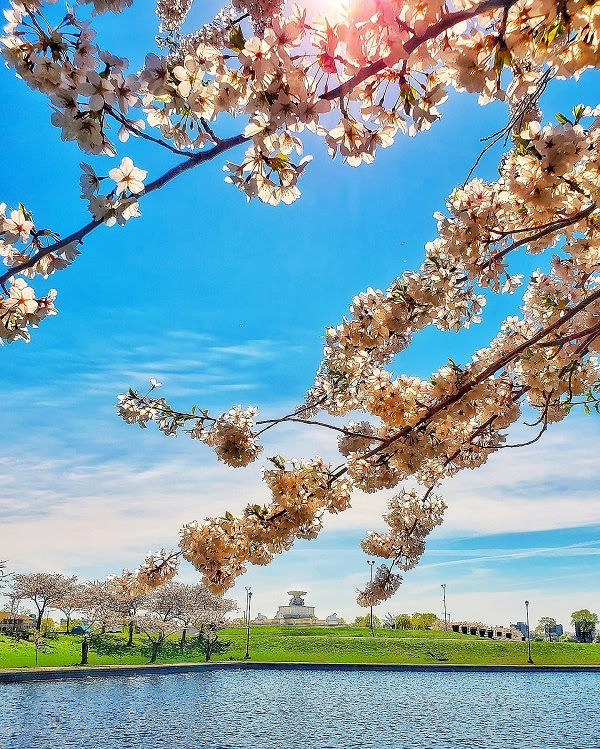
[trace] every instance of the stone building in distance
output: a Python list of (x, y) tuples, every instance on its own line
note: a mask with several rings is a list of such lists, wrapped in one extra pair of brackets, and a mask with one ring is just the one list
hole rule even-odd
[(314, 612), (315, 606), (306, 606), (303, 598), (306, 594), (306, 591), (292, 590), (287, 593), (292, 597), (288, 605), (280, 605), (273, 619), (269, 619), (265, 615), (258, 613), (255, 619), (250, 621), (251, 625), (280, 625), (303, 626), (337, 626), (342, 624), (335, 613), (328, 616), (325, 620), (321, 620), (316, 617)]

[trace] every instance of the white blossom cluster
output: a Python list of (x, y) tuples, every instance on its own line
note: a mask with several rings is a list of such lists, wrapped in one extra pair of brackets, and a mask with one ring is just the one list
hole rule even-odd
[(386, 565), (380, 565), (376, 571), (372, 581), (369, 581), (362, 590), (358, 591), (357, 602), (360, 606), (366, 607), (376, 605), (382, 601), (391, 597), (398, 589), (402, 582), (402, 576), (398, 574), (391, 572), (391, 568)]
[(425, 539), (434, 528), (442, 523), (444, 512), (447, 506), (440, 497), (428, 494), (423, 497), (415, 490), (404, 489), (401, 493), (388, 501), (389, 512), (383, 517), (390, 529), (387, 533), (370, 532), (360, 544), (366, 554), (394, 560), (396, 566), (404, 570), (409, 570), (417, 564), (425, 549)]
[(215, 592), (222, 593), (231, 587), (239, 575), (246, 572), (246, 564), (267, 565), (275, 555), (291, 548), (296, 538), (310, 539), (316, 537), (322, 528), (322, 517), (325, 512), (338, 513), (348, 508), (350, 501), (350, 483), (342, 480), (332, 481), (331, 467), (319, 458), (309, 461), (294, 462), (290, 469), (278, 458), (273, 460), (276, 468), (264, 471), (264, 479), (272, 492), (272, 501), (265, 505), (248, 505), (240, 518), (228, 513), (220, 519), (209, 519), (202, 524), (192, 523), (184, 527), (180, 544), (184, 557), (202, 571), (205, 583)]
[(159, 19), (160, 23), (159, 27), (160, 31), (174, 31), (179, 29), (183, 24), (192, 5), (192, 0), (158, 0), (156, 7), (156, 13)]
[(257, 413), (257, 408), (249, 407), (244, 410), (238, 405), (226, 413), (219, 416), (202, 439), (207, 445), (214, 447), (218, 458), (228, 465), (235, 467), (245, 466), (254, 461), (263, 448), (258, 444), (254, 432), (254, 418)]
[[(0, 288), (0, 343), (9, 342), (20, 339), (26, 341), (30, 339), (30, 328), (35, 328), (46, 316), (56, 314), (54, 303), (57, 293), (53, 288), (42, 297), (36, 297), (35, 291), (23, 277), (11, 277), (8, 283)], [(0, 255), (5, 266), (11, 267), (29, 262), (31, 253), (52, 234), (47, 230), (37, 230), (30, 212), (22, 204), (16, 209), (7, 211), (7, 205), (0, 202)], [(37, 274), (46, 278), (56, 270), (66, 267), (79, 253), (73, 245), (69, 244), (56, 252), (48, 254), (24, 270), (22, 275), (30, 278)]]

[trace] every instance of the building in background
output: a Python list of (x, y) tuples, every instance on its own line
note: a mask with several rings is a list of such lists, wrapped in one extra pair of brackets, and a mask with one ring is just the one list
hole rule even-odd
[(5, 611), (0, 611), (0, 632), (27, 632), (35, 626), (35, 617), (27, 614), (17, 614)]
[(305, 605), (304, 598), (306, 591), (292, 590), (287, 593), (292, 597), (288, 605), (280, 605), (273, 619), (267, 618), (264, 614), (258, 613), (254, 619), (250, 621), (251, 625), (280, 625), (303, 626), (337, 626), (342, 624), (335, 613), (330, 615), (324, 620), (318, 619), (314, 613), (315, 607)]
[(510, 623), (510, 627), (516, 629), (520, 631), (524, 639), (526, 639), (528, 635), (528, 628), (526, 622), (516, 622), (516, 624)]

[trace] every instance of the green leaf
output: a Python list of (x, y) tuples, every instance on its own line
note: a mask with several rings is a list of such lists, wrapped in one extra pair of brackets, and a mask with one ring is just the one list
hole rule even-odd
[(554, 22), (545, 29), (543, 36), (548, 44), (552, 44), (555, 39), (557, 35), (563, 31), (562, 23), (558, 18)]
[(501, 48), (498, 48), (495, 55), (494, 64), (494, 69), (497, 75), (500, 75), (504, 67), (510, 67), (512, 60), (512, 56), (509, 50), (505, 47)]
[(30, 221), (32, 220), (32, 216), (31, 212), (26, 209), (24, 205), (20, 202), (18, 203), (19, 209), (23, 214), (26, 220)]
[(273, 169), (278, 172), (285, 168), (291, 160), (289, 156), (283, 153), (278, 153), (272, 157), (268, 159), (269, 166)]
[(584, 114), (585, 109), (585, 105), (580, 104), (578, 105), (577, 105), (573, 108), (573, 112), (575, 124), (579, 123), (579, 122), (582, 118)]
[(241, 26), (237, 25), (232, 27), (229, 34), (229, 42), (230, 48), (234, 51), (238, 53), (242, 51), (245, 45), (245, 38), (241, 28)]
[(555, 117), (560, 124), (573, 124), (570, 119), (569, 119), (564, 115), (560, 113), (555, 113)]

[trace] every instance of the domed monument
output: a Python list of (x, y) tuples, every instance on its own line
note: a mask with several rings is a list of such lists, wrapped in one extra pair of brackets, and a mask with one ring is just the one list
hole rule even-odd
[(336, 614), (329, 615), (326, 620), (321, 620), (316, 617), (314, 612), (315, 607), (305, 605), (304, 598), (306, 591), (296, 590), (287, 591), (291, 598), (289, 604), (279, 606), (274, 618), (270, 619), (259, 613), (251, 623), (254, 625), (285, 625), (308, 626), (336, 626), (340, 624)]
[(288, 595), (292, 596), (290, 603), (286, 606), (279, 606), (276, 614), (274, 618), (282, 624), (286, 624), (290, 623), (297, 624), (315, 624), (316, 618), (314, 611), (314, 607), (309, 606), (305, 606), (303, 596), (306, 595), (306, 591), (293, 590), (288, 592)]

